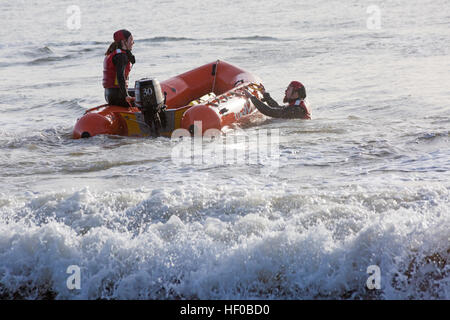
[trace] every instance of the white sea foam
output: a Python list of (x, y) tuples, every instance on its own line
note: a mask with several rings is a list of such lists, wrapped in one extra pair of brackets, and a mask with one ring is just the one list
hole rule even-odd
[[(259, 207), (252, 203), (252, 191), (243, 197), (231, 196), (231, 190), (214, 200), (199, 194), (203, 202), (211, 201), (210, 206), (196, 207), (192, 194), (177, 194), (178, 201), (167, 201), (174, 192), (169, 190), (150, 193), (118, 192), (97, 193), (86, 190), (82, 192), (51, 194), (1, 208), (0, 244), (2, 296), (18, 295), (29, 298), (40, 298), (54, 295), (59, 299), (100, 298), (136, 299), (143, 298), (170, 299), (179, 297), (205, 299), (228, 298), (371, 298), (405, 299), (411, 297), (448, 299), (449, 268), (445, 261), (449, 258), (450, 220), (448, 214), (448, 189), (437, 186), (430, 188), (417, 188), (371, 191), (361, 187), (352, 194), (325, 192), (292, 201), (289, 196), (279, 198), (267, 192)], [(382, 273), (382, 289), (373, 293), (365, 287), (369, 265), (378, 265)], [(69, 265), (81, 266), (81, 290), (70, 291), (65, 286), (67, 277), (66, 270)], [(238, 203), (244, 204), (233, 210), (222, 210)]]

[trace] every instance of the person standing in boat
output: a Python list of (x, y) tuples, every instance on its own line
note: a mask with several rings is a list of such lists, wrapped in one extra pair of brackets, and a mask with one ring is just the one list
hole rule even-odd
[(103, 86), (105, 89), (105, 99), (108, 104), (126, 107), (131, 106), (135, 98), (130, 96), (128, 92), (128, 79), (131, 68), (135, 61), (135, 56), (131, 53), (134, 43), (133, 36), (128, 30), (124, 29), (115, 32), (113, 36), (114, 42), (112, 42), (105, 54), (105, 57), (103, 67)]
[(262, 86), (263, 98), (261, 101), (259, 99), (247, 92), (246, 91), (246, 96), (251, 99), (256, 108), (262, 113), (267, 116), (278, 118), (288, 118), (311, 119), (311, 113), (307, 102), (305, 101), (306, 97), (306, 91), (304, 85), (298, 81), (292, 81), (285, 91), (285, 96), (282, 103), (288, 103), (282, 106), (278, 104)]

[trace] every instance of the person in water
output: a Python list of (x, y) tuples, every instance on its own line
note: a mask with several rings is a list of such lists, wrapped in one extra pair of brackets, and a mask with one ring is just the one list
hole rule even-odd
[(305, 100), (306, 96), (306, 91), (304, 85), (298, 81), (292, 81), (285, 91), (285, 96), (282, 103), (288, 103), (282, 106), (277, 103), (262, 86), (263, 94), (263, 99), (260, 100), (246, 91), (246, 96), (251, 99), (256, 108), (262, 113), (267, 116), (278, 118), (290, 118), (311, 119), (311, 114), (309, 106)]
[(128, 79), (131, 68), (135, 62), (135, 58), (131, 52), (134, 44), (133, 36), (131, 34), (128, 30), (122, 29), (123, 30), (116, 31), (113, 36), (114, 42), (112, 42), (105, 54), (105, 57), (103, 67), (103, 86), (105, 89), (105, 99), (108, 104), (126, 107), (131, 106), (135, 98), (130, 96), (128, 90)]

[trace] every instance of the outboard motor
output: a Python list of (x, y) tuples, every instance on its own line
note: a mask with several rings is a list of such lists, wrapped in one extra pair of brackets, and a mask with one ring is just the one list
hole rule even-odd
[(166, 108), (165, 104), (166, 100), (166, 93), (163, 94), (159, 81), (156, 79), (144, 78), (135, 82), (135, 96), (136, 98), (135, 103), (144, 115), (144, 119), (146, 123), (150, 128), (151, 133), (155, 137), (159, 136), (161, 128), (166, 126), (166, 118), (164, 112)]

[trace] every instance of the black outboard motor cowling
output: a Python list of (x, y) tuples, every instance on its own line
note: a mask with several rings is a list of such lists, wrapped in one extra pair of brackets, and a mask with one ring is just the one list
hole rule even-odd
[(144, 78), (135, 82), (135, 98), (136, 96), (135, 104), (140, 108), (142, 113), (143, 113), (145, 122), (149, 126), (153, 136), (160, 136), (160, 129), (166, 125), (165, 110), (165, 96), (162, 91), (159, 81), (156, 79)]
[(145, 78), (139, 80), (135, 82), (135, 92), (136, 100), (135, 102), (139, 108), (143, 109), (154, 108), (156, 109), (164, 104), (164, 98), (159, 81), (156, 79)]

